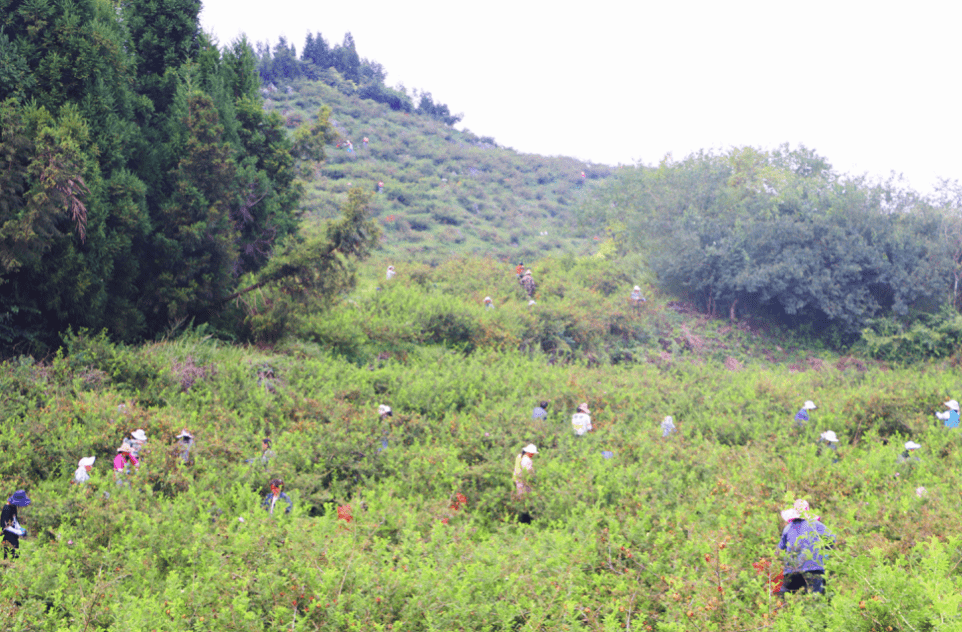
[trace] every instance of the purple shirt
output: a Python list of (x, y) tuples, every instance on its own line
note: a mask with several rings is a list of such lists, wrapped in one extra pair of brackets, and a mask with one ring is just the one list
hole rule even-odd
[(810, 420), (807, 410), (803, 408), (798, 411), (794, 418), (798, 422), (806, 422)]
[(835, 536), (828, 532), (823, 524), (816, 520), (807, 521), (803, 519), (797, 519), (790, 522), (783, 530), (778, 548), (787, 551), (786, 562), (784, 572), (788, 574), (809, 571), (824, 571), (824, 555), (820, 552), (824, 548), (829, 548), (834, 544)]

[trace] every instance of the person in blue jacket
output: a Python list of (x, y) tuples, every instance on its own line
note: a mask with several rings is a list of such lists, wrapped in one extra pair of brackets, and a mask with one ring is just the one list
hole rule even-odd
[(959, 407), (959, 403), (953, 399), (943, 403), (949, 410), (944, 412), (936, 413), (937, 418), (943, 421), (945, 426), (949, 428), (955, 428), (959, 427), (960, 416)]
[(806, 423), (810, 420), (810, 417), (808, 411), (813, 410), (817, 408), (813, 401), (807, 400), (796, 414), (794, 420), (796, 428), (804, 428)]
[(825, 565), (826, 551), (834, 546), (835, 536), (829, 533), (818, 517), (810, 515), (808, 502), (798, 498), (791, 507), (780, 513), (785, 523), (778, 546), (785, 554), (784, 581), (780, 593), (796, 592), (804, 588), (809, 592), (824, 593), (825, 587)]

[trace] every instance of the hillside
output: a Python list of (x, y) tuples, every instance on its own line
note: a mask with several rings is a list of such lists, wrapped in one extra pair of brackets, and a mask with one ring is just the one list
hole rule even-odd
[[(299, 335), (267, 349), (224, 344), (196, 329), (155, 344), (129, 348), (83, 332), (69, 337), (68, 348), (47, 364), (23, 357), (0, 366), (1, 474), (9, 491), (25, 488), (34, 502), (19, 513), (30, 535), (21, 541), (21, 559), (1, 561), (0, 609), (8, 630), (151, 630), (658, 630), (934, 630), (962, 623), (956, 518), (960, 464), (957, 430), (947, 430), (932, 415), (958, 386), (958, 370), (948, 363), (896, 369), (804, 349), (780, 348), (760, 330), (706, 319), (655, 293), (641, 310), (631, 310), (624, 298), (627, 282), (600, 260), (561, 259), (535, 269), (542, 281), (538, 305), (529, 307), (504, 264), (474, 260), (400, 269), (389, 286), (374, 263), (362, 267), (359, 288), (332, 312), (307, 318)], [(838, 540), (829, 560), (828, 597), (772, 597), (767, 586), (782, 565), (774, 548), (783, 525), (777, 513), (804, 497)], [(142, 427), (149, 437), (139, 469), (116, 482), (110, 465), (122, 436)], [(518, 500), (510, 474), (519, 449), (531, 441), (538, 446), (532, 492)], [(271, 516), (260, 506), (271, 478), (281, 478), (295, 509)], [(581, 401), (589, 404), (595, 430), (579, 440), (572, 435), (570, 415)], [(69, 485), (79, 457), (98, 456), (89, 483)], [(818, 403), (807, 428), (792, 430), (791, 418), (806, 398)], [(196, 444), (185, 464), (172, 441), (183, 427), (194, 432)], [(897, 464), (901, 444), (910, 438), (923, 446), (917, 462)], [(814, 442), (828, 428), (841, 438), (837, 455)], [(657, 425), (672, 414), (679, 434), (663, 439)], [(547, 419), (531, 419), (531, 407), (541, 399), (549, 401)], [(272, 437), (274, 458), (258, 459), (263, 436)], [(493, 310), (480, 307), (483, 292), (497, 299)], [(392, 406), (393, 417), (378, 418), (380, 404)]]
[[(265, 98), (265, 110), (281, 112), (290, 127), (310, 122), (323, 104), (330, 107), (341, 147), (328, 149), (327, 159), (309, 182), (300, 208), (318, 218), (334, 217), (348, 190), (354, 185), (375, 192), (379, 181), (384, 183), (383, 192), (376, 196), (373, 211), (384, 229), (383, 247), (389, 255), (437, 261), (454, 254), (479, 254), (511, 259), (531, 259), (561, 251), (587, 253), (596, 245), (592, 235), (579, 226), (574, 211), (582, 199), (586, 188), (610, 175), (611, 167), (565, 158), (523, 154), (497, 145), (493, 138), (481, 138), (466, 130), (460, 131), (433, 118), (409, 114), (352, 94), (353, 84), (343, 79), (332, 69), (323, 72), (326, 81), (298, 79), (283, 84)], [(348, 140), (354, 145), (352, 153), (345, 148)]]

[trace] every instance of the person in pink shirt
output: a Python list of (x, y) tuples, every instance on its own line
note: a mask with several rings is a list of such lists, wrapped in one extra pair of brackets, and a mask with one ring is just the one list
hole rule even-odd
[(136, 456), (134, 456), (132, 447), (128, 445), (123, 445), (117, 450), (117, 454), (114, 460), (114, 471), (125, 473), (128, 471), (128, 466), (132, 464), (135, 468), (139, 466), (139, 462)]

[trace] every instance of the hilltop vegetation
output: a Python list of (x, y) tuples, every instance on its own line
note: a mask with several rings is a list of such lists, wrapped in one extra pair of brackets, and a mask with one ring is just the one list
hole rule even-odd
[(404, 259), (439, 262), (455, 254), (478, 254), (527, 261), (558, 252), (588, 253), (595, 245), (592, 234), (578, 222), (576, 212), (590, 183), (609, 176), (612, 168), (568, 158), (521, 154), (467, 131), (460, 131), (432, 117), (403, 112), (366, 98), (331, 68), (318, 80), (297, 79), (283, 84), (265, 98), (266, 111), (280, 113), (290, 126), (309, 122), (321, 106), (331, 107), (331, 121), (339, 146), (328, 153), (327, 160), (306, 183), (302, 209), (312, 217), (334, 217), (347, 191), (354, 186), (376, 192), (381, 181), (384, 189), (375, 196), (371, 209), (384, 229), (383, 251)]

